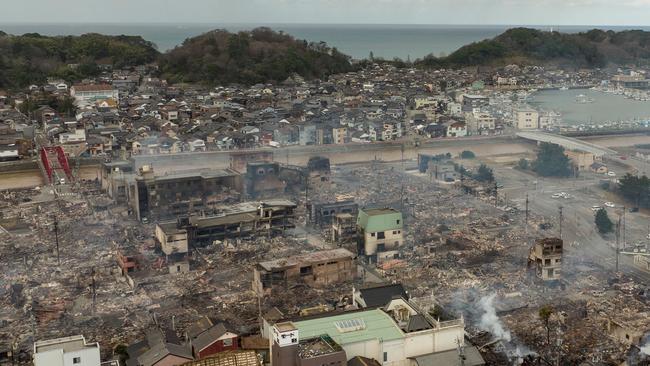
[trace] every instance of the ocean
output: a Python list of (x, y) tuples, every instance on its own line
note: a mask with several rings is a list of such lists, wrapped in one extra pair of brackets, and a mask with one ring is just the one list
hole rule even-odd
[[(431, 54), (437, 56), (449, 54), (464, 45), (493, 37), (514, 26), (502, 25), (395, 25), (367, 24), (361, 25), (345, 24), (221, 24), (193, 23), (189, 24), (147, 23), (136, 24), (122, 23), (70, 23), (66, 24), (28, 23), (0, 23), (0, 30), (11, 34), (38, 33), (45, 35), (77, 35), (91, 32), (114, 35), (139, 35), (146, 39), (155, 43), (160, 51), (166, 51), (180, 45), (186, 39), (214, 29), (225, 29), (231, 31), (247, 30), (260, 26), (267, 26), (278, 31), (283, 31), (297, 38), (317, 42), (323, 41), (356, 59), (367, 58), (371, 51), (374, 56), (389, 59), (397, 58), (413, 60)], [(564, 32), (580, 32), (595, 28), (611, 30), (639, 29), (650, 30), (650, 27), (571, 26), (552, 27), (548, 26), (526, 26), (533, 28), (548, 30), (552, 29)]]

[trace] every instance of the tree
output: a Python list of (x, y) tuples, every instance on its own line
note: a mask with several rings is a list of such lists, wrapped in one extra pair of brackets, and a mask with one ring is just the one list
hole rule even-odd
[(492, 182), (494, 181), (494, 177), (493, 170), (484, 164), (481, 164), (478, 169), (476, 174), (474, 177), (477, 181), (482, 182)]
[(545, 305), (539, 309), (539, 316), (542, 321), (543, 322), (547, 332), (547, 344), (550, 344), (550, 319), (554, 311), (553, 307), (550, 305)]
[(642, 177), (635, 176), (628, 173), (620, 179), (619, 184), (619, 189), (622, 195), (626, 198), (635, 202), (636, 208), (641, 204), (643, 200), (647, 198), (650, 193), (650, 180), (647, 176), (643, 175)]
[(613, 222), (609, 218), (607, 212), (604, 208), (600, 208), (597, 212), (595, 216), (595, 223), (598, 229), (601, 234), (605, 234), (611, 232), (613, 228)]
[(523, 158), (522, 158), (518, 161), (517, 166), (518, 168), (522, 170), (527, 170), (529, 167), (529, 163), (527, 159)]
[(537, 159), (533, 164), (533, 168), (539, 175), (544, 176), (567, 177), (571, 175), (573, 170), (571, 169), (569, 157), (564, 153), (564, 148), (556, 144), (542, 142), (539, 150), (537, 153)]
[(471, 151), (467, 150), (463, 150), (460, 155), (461, 159), (473, 159), (475, 158), (475, 154)]

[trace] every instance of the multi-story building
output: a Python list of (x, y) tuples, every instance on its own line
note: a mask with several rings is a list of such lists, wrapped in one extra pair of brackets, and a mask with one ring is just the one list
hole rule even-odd
[(528, 259), (528, 267), (533, 268), (537, 277), (545, 281), (561, 280), (562, 267), (563, 245), (563, 241), (558, 238), (545, 238), (537, 240), (533, 247), (531, 248)]
[(101, 364), (100, 353), (100, 348), (98, 343), (88, 343), (83, 335), (73, 336), (34, 342), (34, 366), (98, 366)]
[(525, 107), (523, 108), (519, 108), (514, 110), (514, 120), (516, 128), (520, 130), (526, 130), (539, 129), (539, 112), (534, 109)]
[(358, 213), (358, 205), (352, 200), (344, 200), (346, 201), (330, 202), (325, 202), (309, 203), (307, 206), (309, 222), (322, 228), (330, 226), (333, 222), (333, 217), (337, 214), (347, 213), (355, 216), (356, 217)]
[(241, 175), (231, 169), (217, 170), (190, 170), (155, 176), (152, 166), (144, 166), (139, 169), (138, 174), (130, 184), (128, 195), (132, 209), (138, 219), (154, 217), (155, 218), (169, 218), (201, 211), (209, 211), (217, 205), (230, 200), (234, 201), (240, 198), (242, 188)]
[(356, 274), (355, 255), (346, 249), (338, 249), (328, 250), (298, 255), (292, 257), (258, 263), (254, 269), (253, 290), (260, 296), (268, 295), (278, 288), (285, 288), (289, 285), (301, 282), (314, 286), (319, 286), (352, 281)]
[[(394, 298), (382, 308), (365, 309), (340, 313), (327, 313), (302, 319), (295, 319), (276, 323), (272, 328), (270, 337), (272, 360), (272, 365), (292, 366), (309, 365), (346, 365), (344, 360), (359, 357), (376, 360), (383, 366), (406, 366), (415, 365), (414, 359), (431, 359), (432, 365), (449, 365), (443, 361), (449, 357), (445, 352), (455, 353), (459, 347), (472, 350), (472, 355), (478, 354), (473, 347), (464, 347), (464, 318), (441, 321), (435, 319), (414, 304), (402, 298)], [(309, 346), (313, 340), (326, 342), (315, 347)], [(485, 363), (478, 355), (480, 362), (468, 362), (467, 365), (480, 365)]]
[(226, 206), (218, 206), (215, 210), (217, 214), (209, 216), (193, 215), (186, 217), (182, 217), (175, 221), (161, 222), (157, 224), (155, 234), (157, 240), (163, 251), (174, 252), (183, 252), (187, 246), (207, 245), (217, 240), (231, 239), (245, 237), (253, 235), (272, 235), (282, 232), (287, 229), (295, 227), (295, 218), (294, 211), (297, 204), (286, 200), (270, 200), (262, 202), (247, 202)]
[(335, 144), (345, 144), (347, 141), (347, 128), (345, 127), (334, 127), (336, 128), (332, 128), (332, 133), (333, 139), (332, 143)]
[(112, 99), (119, 102), (119, 91), (112, 86), (107, 84), (91, 84), (87, 85), (73, 85), (70, 89), (70, 95), (79, 103), (95, 102), (99, 100)]
[(391, 208), (376, 208), (374, 209), (360, 209), (357, 219), (357, 223), (358, 241), (357, 246), (359, 255), (365, 256), (369, 263), (379, 263), (385, 260), (398, 257), (398, 249), (404, 244), (403, 221), (402, 213)]

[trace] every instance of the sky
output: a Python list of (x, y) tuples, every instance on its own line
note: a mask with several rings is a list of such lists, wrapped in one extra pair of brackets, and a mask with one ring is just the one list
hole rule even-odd
[(91, 22), (114, 23), (241, 23), (252, 24), (297, 23), (407, 24), (466, 24), (525, 25), (634, 25), (645, 26), (650, 25), (650, 0), (0, 0), (0, 24), (5, 23), (86, 23)]

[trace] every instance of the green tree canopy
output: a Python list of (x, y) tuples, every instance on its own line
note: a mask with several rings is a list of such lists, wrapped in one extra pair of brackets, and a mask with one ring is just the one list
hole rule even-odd
[(595, 223), (599, 233), (604, 234), (612, 232), (613, 228), (613, 223), (608, 216), (607, 212), (603, 207), (596, 212), (595, 219)]
[(650, 193), (650, 179), (644, 175), (640, 177), (628, 173), (619, 180), (619, 190), (624, 197), (634, 202), (637, 208), (638, 207), (643, 204), (647, 204)]
[(564, 148), (556, 144), (542, 142), (537, 153), (537, 159), (533, 163), (533, 168), (539, 175), (544, 176), (567, 177), (571, 175), (572, 171), (569, 158), (564, 152)]
[(486, 165), (485, 164), (481, 164), (478, 169), (477, 172), (474, 177), (477, 181), (484, 182), (492, 182), (495, 180), (493, 172), (493, 170)]
[(463, 150), (460, 155), (461, 159), (474, 159), (475, 157), (475, 153), (472, 153), (474, 152), (467, 150)]

